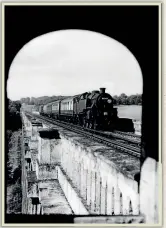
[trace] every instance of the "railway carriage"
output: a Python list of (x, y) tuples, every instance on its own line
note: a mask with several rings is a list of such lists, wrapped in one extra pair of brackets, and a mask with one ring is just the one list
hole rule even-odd
[(52, 107), (52, 118), (53, 116), (56, 120), (57, 119), (59, 118), (60, 106), (60, 100), (56, 101), (51, 103)]
[(46, 115), (50, 117), (51, 117), (52, 113), (52, 107), (50, 103), (43, 106), (43, 111), (44, 115)]
[(60, 118), (67, 119), (71, 121), (73, 120), (73, 114), (74, 116), (73, 110), (73, 106), (74, 102), (73, 101), (73, 97), (71, 97), (61, 100), (60, 105), (60, 110), (59, 114)]
[(51, 102), (45, 105), (40, 106), (39, 111), (41, 115), (45, 115), (51, 117), (57, 118), (59, 115), (60, 103), (59, 105), (60, 101), (53, 101), (55, 102)]
[(40, 105), (39, 108), (39, 113), (42, 114), (44, 113), (43, 110), (44, 105)]

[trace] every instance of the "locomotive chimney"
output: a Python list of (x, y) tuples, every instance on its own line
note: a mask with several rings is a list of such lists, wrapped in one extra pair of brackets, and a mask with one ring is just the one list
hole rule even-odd
[(100, 93), (102, 93), (100, 94), (105, 93), (105, 88), (100, 88)]

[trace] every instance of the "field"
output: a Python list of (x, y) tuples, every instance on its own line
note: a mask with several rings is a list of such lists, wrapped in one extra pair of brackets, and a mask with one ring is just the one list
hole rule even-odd
[(118, 116), (121, 118), (129, 118), (137, 121), (141, 121), (142, 111), (142, 106), (136, 105), (119, 105), (121, 106), (117, 106), (118, 110)]

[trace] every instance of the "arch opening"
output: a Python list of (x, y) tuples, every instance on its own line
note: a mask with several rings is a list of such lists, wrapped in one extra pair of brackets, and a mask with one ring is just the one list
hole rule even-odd
[(109, 37), (99, 33), (85, 30), (69, 30), (61, 30), (45, 34), (35, 38), (29, 42), (18, 52), (13, 61), (10, 68), (7, 84), (7, 95), (9, 99), (16, 100), (23, 98), (27, 98), (27, 102), (33, 104), (36, 97), (71, 96), (95, 90), (99, 90), (99, 88), (106, 88), (106, 92), (113, 96), (118, 106), (118, 111), (120, 118), (129, 118), (134, 120), (137, 133), (141, 132), (141, 124), (142, 106), (141, 108), (142, 98), (143, 82), (141, 69), (138, 62), (132, 53), (121, 43)]

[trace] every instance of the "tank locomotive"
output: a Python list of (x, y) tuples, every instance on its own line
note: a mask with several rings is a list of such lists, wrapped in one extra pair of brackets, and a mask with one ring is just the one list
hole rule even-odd
[(115, 125), (117, 125), (119, 117), (118, 119), (117, 108), (113, 106), (114, 101), (111, 95), (105, 92), (105, 88), (100, 88), (100, 91), (96, 90), (91, 92), (87, 92), (60, 100), (59, 100), (40, 106), (39, 111), (40, 115), (45, 115), (55, 119), (64, 120), (72, 123), (81, 125), (81, 126), (93, 129), (110, 130), (115, 129)]

